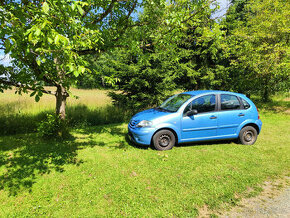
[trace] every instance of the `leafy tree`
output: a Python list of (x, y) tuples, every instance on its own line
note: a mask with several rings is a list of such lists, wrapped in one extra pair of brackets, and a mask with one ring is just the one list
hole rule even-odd
[[(241, 90), (246, 92), (259, 93), (265, 101), (269, 101), (269, 96), (275, 92), (281, 90), (289, 90), (290, 81), (289, 68), (289, 18), (289, 2), (280, 0), (265, 0), (261, 1), (247, 1), (240, 10), (239, 17), (243, 18), (233, 24), (231, 18), (238, 16), (231, 13), (231, 7), (225, 23), (228, 28), (228, 34), (227, 39), (230, 50), (230, 55), (231, 71), (230, 78), (232, 78), (232, 83)], [(236, 8), (235, 3), (232, 7)]]
[[(129, 43), (124, 36), (132, 26), (134, 22), (134, 13), (137, 7), (147, 7), (147, 10), (152, 12), (155, 5), (154, 1), (144, 1), (140, 3), (135, 0), (124, 1), (110, 0), (98, 1), (94, 0), (84, 1), (51, 0), (43, 1), (30, 1), (26, 0), (20, 1), (5, 0), (0, 2), (0, 24), (1, 28), (0, 37), (1, 48), (13, 58), (12, 67), (6, 68), (1, 67), (0, 86), (1, 90), (13, 86), (18, 87), (17, 93), (25, 92), (32, 90), (31, 96), (35, 96), (37, 102), (43, 93), (56, 95), (56, 112), (63, 120), (65, 117), (65, 110), (66, 100), (69, 95), (69, 89), (71, 85), (76, 83), (78, 77), (90, 71), (87, 67), (88, 63), (85, 57), (88, 54), (99, 54), (107, 51), (114, 47), (125, 46)], [(44, 85), (55, 86), (57, 91), (47, 90)]]
[[(120, 82), (117, 83), (123, 92), (118, 94), (110, 94), (116, 102), (133, 107), (142, 108), (159, 104), (166, 97), (176, 88), (185, 89), (216, 88), (223, 86), (223, 79), (225, 76), (223, 64), (221, 62), (223, 54), (224, 44), (222, 43), (224, 34), (220, 27), (210, 16), (215, 9), (211, 9), (211, 2), (205, 1), (193, 2), (185, 1), (172, 4), (165, 5), (163, 15), (158, 18), (158, 23), (162, 23), (149, 30), (145, 27), (141, 26), (136, 33), (131, 35), (139, 37), (140, 51), (135, 54), (123, 52), (117, 59), (115, 56), (111, 57), (114, 63), (108, 61), (107, 66), (114, 66), (113, 73), (114, 77), (119, 78)], [(146, 15), (146, 10), (141, 18)]]
[(172, 63), (166, 54), (162, 54), (155, 52), (147, 53), (146, 51), (142, 54), (135, 55), (123, 50), (121, 50), (117, 52), (116, 51), (114, 56), (110, 56), (110, 63), (113, 69), (112, 73), (113, 77), (117, 79), (115, 83), (115, 87), (123, 91), (120, 93), (111, 92), (110, 95), (113, 99), (115, 103), (122, 106), (126, 106), (126, 108), (136, 109), (147, 108), (151, 106), (156, 106), (159, 104), (175, 90), (176, 86), (174, 80), (177, 74), (172, 66)]

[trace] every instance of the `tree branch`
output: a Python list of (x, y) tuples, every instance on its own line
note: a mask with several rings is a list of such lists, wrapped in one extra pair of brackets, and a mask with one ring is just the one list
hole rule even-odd
[(213, 1), (209, 1), (208, 4), (207, 4), (204, 6), (200, 8), (198, 8), (200, 9), (196, 11), (191, 15), (189, 15), (191, 16), (181, 22), (182, 23), (186, 23), (188, 21), (200, 12), (211, 4), (217, 0), (211, 0)]
[(112, 0), (112, 1), (111, 3), (105, 11), (104, 13), (100, 14), (100, 17), (91, 23), (94, 24), (101, 22), (112, 10), (114, 6), (114, 3), (118, 1), (119, 0)]
[(32, 87), (24, 85), (23, 85), (20, 83), (9, 81), (2, 79), (0, 79), (0, 84), (9, 85), (7, 86), (12, 86), (20, 88), (22, 88), (34, 91), (41, 91), (42, 93), (54, 95), (57, 93), (55, 92), (43, 89), (36, 89)]
[(120, 33), (119, 37), (116, 38), (112, 41), (116, 41), (114, 42), (118, 41), (125, 32), (129, 25), (128, 24), (128, 20), (129, 18), (133, 12), (137, 4), (137, 0), (133, 3), (133, 6), (132, 7), (125, 18), (122, 22), (126, 21), (127, 22), (126, 24)]

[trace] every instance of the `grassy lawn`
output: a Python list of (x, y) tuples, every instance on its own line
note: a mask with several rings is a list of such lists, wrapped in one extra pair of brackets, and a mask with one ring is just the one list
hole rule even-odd
[(135, 147), (126, 140), (126, 124), (115, 124), (93, 127), (74, 129), (73, 134), (74, 138), (63, 142), (55, 141), (41, 141), (34, 133), (0, 137), (0, 217), (5, 216), (74, 216), (188, 216), (198, 215), (198, 210), (205, 205), (211, 209), (217, 209), (236, 204), (244, 193), (254, 195), (261, 191), (260, 184), (267, 180), (271, 180), (289, 174), (290, 160), (289, 162), (290, 146), (289, 121), (290, 115), (267, 112), (262, 112), (263, 129), (255, 145), (251, 146), (246, 146), (228, 142), (191, 144), (176, 147), (169, 151), (161, 152), (146, 148)]

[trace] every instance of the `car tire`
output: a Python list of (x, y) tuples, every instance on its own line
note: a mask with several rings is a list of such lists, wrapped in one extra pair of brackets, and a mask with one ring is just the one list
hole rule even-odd
[(250, 126), (245, 126), (247, 127), (242, 128), (239, 134), (239, 142), (244, 145), (252, 145), (256, 142), (257, 138), (257, 131), (254, 127)]
[(176, 138), (172, 131), (168, 130), (161, 130), (157, 132), (156, 132), (153, 137), (152, 140), (153, 145), (156, 150), (170, 150), (174, 146), (176, 142)]

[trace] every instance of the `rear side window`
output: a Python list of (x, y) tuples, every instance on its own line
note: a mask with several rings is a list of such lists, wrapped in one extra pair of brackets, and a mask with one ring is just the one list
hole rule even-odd
[(233, 110), (240, 109), (240, 103), (237, 97), (233, 95), (223, 94), (221, 96), (221, 110)]
[(250, 104), (245, 100), (241, 98), (244, 108), (245, 109), (246, 109), (250, 108)]

